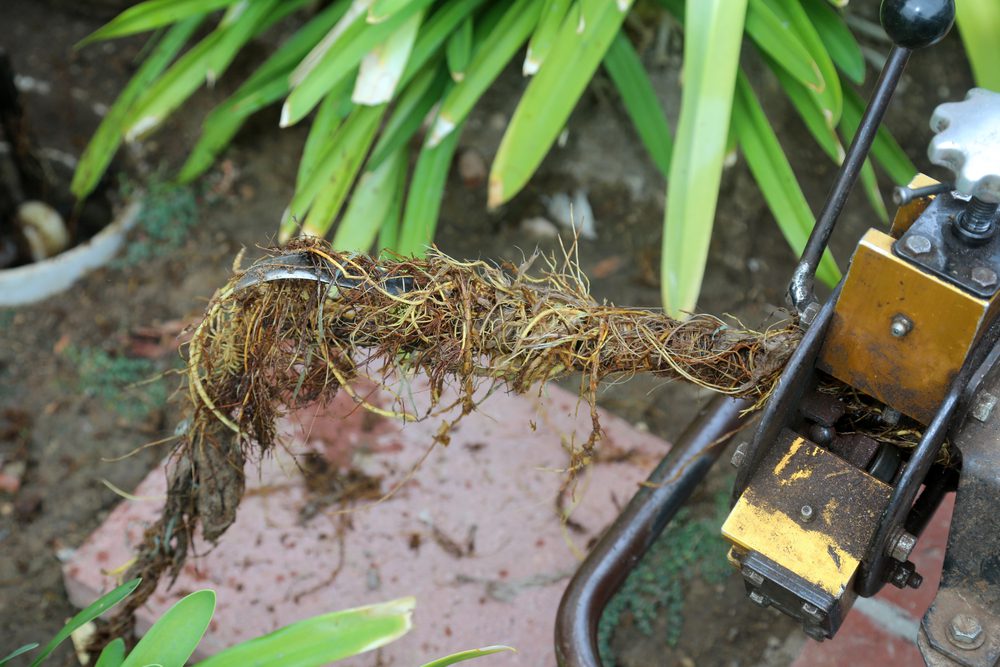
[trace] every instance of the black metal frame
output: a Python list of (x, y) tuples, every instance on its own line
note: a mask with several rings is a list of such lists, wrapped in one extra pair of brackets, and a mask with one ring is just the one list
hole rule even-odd
[(747, 422), (749, 403), (719, 395), (701, 410), (630, 502), (593, 548), (571, 580), (562, 598), (556, 620), (554, 645), (560, 667), (601, 667), (598, 651), (597, 629), (604, 608), (632, 570), (716, 462), (731, 436)]

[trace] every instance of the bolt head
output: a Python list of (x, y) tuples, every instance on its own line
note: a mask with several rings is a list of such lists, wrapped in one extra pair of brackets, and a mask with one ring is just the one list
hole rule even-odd
[(907, 236), (904, 241), (905, 248), (910, 252), (916, 255), (921, 255), (930, 252), (933, 247), (931, 240), (926, 236), (919, 234), (913, 234)]
[(982, 645), (985, 639), (985, 634), (980, 622), (976, 617), (969, 614), (958, 614), (952, 619), (948, 629), (948, 636), (950, 641), (955, 645), (962, 649), (971, 650), (977, 648)]
[(993, 287), (997, 284), (998, 278), (997, 273), (992, 269), (983, 266), (979, 266), (972, 269), (970, 279), (977, 286), (985, 289)]
[(758, 587), (762, 585), (764, 581), (764, 578), (762, 574), (746, 566), (742, 569), (742, 573), (745, 579), (750, 582), (753, 586)]
[(752, 591), (749, 595), (750, 600), (754, 603), (761, 607), (765, 607), (769, 606), (770, 602), (769, 598), (765, 596), (757, 591)]
[(803, 521), (808, 522), (814, 518), (815, 514), (814, 510), (812, 506), (807, 504), (808, 505), (803, 505), (800, 509), (800, 516)]
[(893, 317), (890, 330), (892, 336), (899, 338), (905, 337), (913, 328), (913, 322), (904, 315), (898, 314)]
[(987, 422), (998, 402), (998, 397), (988, 392), (983, 391), (976, 397), (974, 406), (971, 411), (972, 417), (981, 422)]

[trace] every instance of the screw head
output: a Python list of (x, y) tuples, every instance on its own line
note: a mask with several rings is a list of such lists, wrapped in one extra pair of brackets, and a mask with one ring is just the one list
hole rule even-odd
[(814, 509), (811, 505), (805, 504), (800, 509), (800, 516), (803, 521), (806, 522), (812, 521), (815, 515)]
[(749, 599), (753, 602), (759, 606), (764, 607), (769, 606), (770, 602), (769, 598), (765, 596), (757, 591), (752, 591), (749, 595)]
[(913, 234), (907, 236), (904, 241), (904, 245), (907, 250), (915, 255), (919, 255), (927, 253), (931, 251), (933, 247), (931, 240), (926, 236), (919, 234)]
[(745, 579), (750, 582), (753, 586), (758, 587), (764, 583), (764, 578), (762, 574), (746, 566), (742, 567), (742, 573)]
[(892, 336), (899, 338), (905, 337), (913, 328), (913, 322), (907, 317), (898, 313), (897, 315), (893, 317), (890, 330)]
[(972, 650), (982, 645), (985, 640), (985, 634), (979, 620), (974, 616), (967, 614), (958, 614), (951, 621), (948, 628), (948, 638), (955, 646), (967, 650)]
[(979, 266), (972, 269), (970, 278), (973, 283), (979, 287), (986, 289), (995, 286), (998, 280), (997, 273), (992, 269), (983, 266)]
[(988, 421), (992, 413), (998, 402), (998, 397), (988, 392), (983, 391), (976, 397), (974, 406), (971, 411), (971, 415), (980, 422), (984, 422)]

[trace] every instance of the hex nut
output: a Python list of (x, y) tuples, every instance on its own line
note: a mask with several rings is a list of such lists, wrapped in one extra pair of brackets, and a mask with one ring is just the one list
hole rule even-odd
[(981, 266), (977, 266), (972, 269), (970, 278), (973, 283), (980, 288), (987, 289), (993, 287), (997, 284), (998, 278), (997, 274), (992, 268)]
[(904, 245), (908, 251), (916, 255), (919, 255), (927, 253), (931, 251), (933, 247), (931, 240), (925, 236), (918, 234), (913, 234), (906, 237), (904, 241)]
[(745, 566), (742, 570), (742, 573), (745, 579), (755, 586), (758, 587), (762, 585), (764, 581), (763, 575), (750, 568)]
[(746, 457), (746, 453), (749, 445), (747, 442), (741, 442), (736, 448), (731, 457), (731, 465), (736, 468), (739, 468), (743, 463)]
[(890, 557), (902, 563), (907, 561), (917, 542), (917, 538), (904, 530), (901, 530), (892, 542), (889, 552)]
[(992, 413), (998, 402), (998, 397), (989, 392), (983, 391), (978, 394), (975, 400), (975, 403), (971, 411), (971, 416), (977, 420), (984, 423), (989, 420)]
[(947, 634), (950, 641), (956, 646), (965, 650), (972, 650), (982, 645), (985, 640), (985, 634), (981, 624), (977, 618), (968, 614), (957, 614), (951, 621), (949, 625)]
[(749, 599), (754, 603), (762, 607), (768, 607), (770, 603), (770, 599), (765, 596), (757, 591), (752, 591), (749, 595)]

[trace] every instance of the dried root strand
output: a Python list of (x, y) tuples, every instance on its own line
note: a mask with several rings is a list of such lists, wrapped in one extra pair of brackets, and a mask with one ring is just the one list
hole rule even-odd
[[(191, 410), (187, 435), (175, 452), (167, 501), (161, 520), (149, 529), (130, 575), (144, 575), (143, 592), (148, 597), (163, 572), (179, 572), (196, 526), (213, 542), (232, 524), (244, 491), (244, 460), (257, 460), (275, 445), (275, 422), (283, 411), (330, 398), (341, 388), (367, 409), (408, 419), (428, 416), (408, 414), (400, 401), (395, 411), (369, 405), (350, 386), (362, 372), (386, 383), (390, 372), (424, 373), (430, 379), (433, 408), (449, 386), (458, 390), (463, 415), (475, 409), (474, 394), (483, 383), (497, 384), (520, 394), (541, 383), (579, 372), (582, 378), (581, 396), (592, 405), (593, 433), (571, 461), (571, 471), (590, 461), (600, 433), (595, 404), (598, 385), (607, 378), (645, 373), (683, 381), (759, 403), (767, 398), (802, 334), (793, 321), (760, 332), (747, 330), (710, 315), (693, 315), (680, 322), (660, 312), (598, 303), (590, 295), (585, 278), (569, 259), (559, 266), (549, 258), (539, 276), (528, 271), (538, 255), (519, 266), (458, 261), (434, 250), (425, 260), (385, 259), (334, 252), (323, 240), (301, 240), (279, 252), (302, 252), (317, 266), (338, 274), (354, 287), (334, 287), (306, 279), (263, 282), (237, 290), (238, 281), (256, 268), (238, 274), (218, 293), (190, 341), (188, 375)], [(146, 598), (134, 595), (127, 615)], [(447, 442), (447, 421), (437, 438)]]

